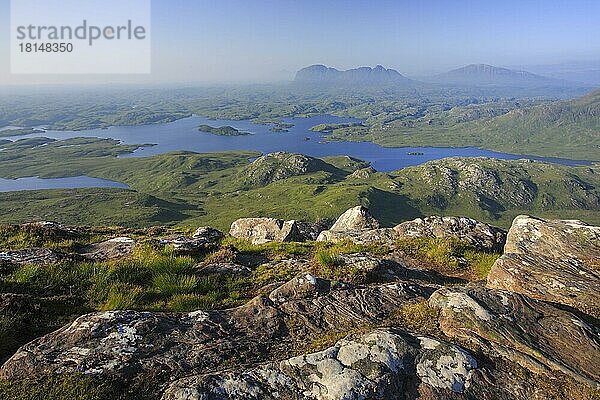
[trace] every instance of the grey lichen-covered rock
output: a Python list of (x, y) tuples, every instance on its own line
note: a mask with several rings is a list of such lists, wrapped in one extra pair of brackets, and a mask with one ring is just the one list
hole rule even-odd
[(586, 322), (576, 315), (547, 304), (516, 293), (473, 286), (438, 289), (429, 299), (430, 304), (441, 309), (440, 320), (440, 327), (447, 336), (480, 348), (490, 356), (501, 357), (526, 368), (535, 373), (546, 373), (551, 375), (554, 370), (563, 373), (593, 389), (600, 388), (600, 371), (597, 367), (597, 362), (600, 358), (600, 332), (597, 327)]
[(106, 261), (125, 257), (132, 254), (135, 246), (135, 240), (128, 237), (116, 237), (118, 238), (113, 238), (100, 243), (91, 244), (82, 248), (78, 251), (79, 255), (85, 259), (93, 261)]
[(487, 278), (487, 287), (502, 289), (525, 294), (534, 298), (563, 304), (576, 308), (597, 318), (600, 317), (600, 227), (590, 226), (578, 221), (547, 221), (527, 216), (520, 216), (515, 219), (509, 232), (504, 255), (496, 261)]
[(461, 217), (449, 217), (431, 216), (424, 218), (418, 218), (412, 221), (408, 221), (395, 226), (394, 229), (400, 238), (413, 238), (417, 237), (440, 238), (454, 238), (467, 242), (479, 250), (488, 251), (501, 251), (506, 241), (506, 231), (477, 221), (469, 218)]
[(376, 286), (357, 287), (313, 279), (305, 276), (306, 280), (295, 279), (289, 284), (272, 292), (269, 296), (259, 296), (242, 306), (230, 310), (184, 313), (162, 313), (127, 311), (102, 312), (85, 315), (59, 330), (35, 340), (20, 348), (0, 369), (0, 379), (15, 379), (47, 373), (80, 373), (124, 380), (150, 375), (166, 380), (181, 377), (191, 372), (207, 374), (227, 362), (250, 363), (262, 362), (287, 354), (294, 348), (303, 348), (315, 335), (346, 330), (359, 326), (380, 324), (407, 301), (425, 298), (430, 292), (429, 288), (401, 282)]
[(224, 237), (223, 233), (216, 229), (209, 227), (201, 227), (197, 229), (192, 237), (181, 235), (167, 237), (160, 239), (160, 244), (172, 246), (176, 252), (185, 253), (190, 253), (205, 250), (215, 245)]
[(27, 248), (29, 249), (14, 250), (10, 251), (0, 252), (0, 265), (24, 265), (29, 264), (46, 265), (58, 263), (69, 258), (67, 255), (44, 248)]
[(413, 385), (428, 385), (434, 394), (464, 393), (472, 377), (472, 372), (477, 366), (477, 362), (469, 353), (457, 346), (426, 337), (415, 337), (399, 331), (389, 330), (376, 330), (367, 334), (355, 335), (339, 341), (333, 346), (323, 351), (290, 358), (279, 362), (266, 364), (247, 370), (241, 369), (187, 377), (176, 381), (170, 385), (163, 396), (163, 400), (174, 400), (277, 399), (351, 400), (358, 399), (396, 399), (400, 393), (410, 392)]

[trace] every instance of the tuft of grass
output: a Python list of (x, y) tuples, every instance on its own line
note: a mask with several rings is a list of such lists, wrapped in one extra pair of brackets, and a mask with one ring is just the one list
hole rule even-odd
[(403, 304), (401, 308), (392, 316), (390, 323), (395, 326), (399, 326), (410, 331), (426, 334), (434, 335), (439, 334), (438, 317), (438, 310), (430, 306), (427, 300), (422, 300), (422, 301)]
[(130, 285), (122, 283), (115, 283), (109, 289), (107, 298), (104, 303), (100, 306), (100, 310), (106, 311), (111, 310), (117, 310), (136, 309), (143, 292), (143, 288), (142, 287)]
[(343, 260), (342, 260), (337, 252), (321, 250), (315, 254), (314, 259), (319, 266), (326, 269), (332, 269), (340, 266), (344, 264)]
[(425, 268), (434, 270), (447, 275), (465, 278), (471, 280), (484, 280), (493, 264), (501, 254), (478, 251), (468, 243), (452, 238), (408, 238), (395, 241), (395, 248), (403, 252), (410, 257), (419, 260)]

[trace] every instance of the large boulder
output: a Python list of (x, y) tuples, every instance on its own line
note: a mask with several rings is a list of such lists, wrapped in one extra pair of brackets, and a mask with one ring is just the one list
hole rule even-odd
[(249, 240), (255, 244), (260, 244), (272, 241), (283, 242), (296, 241), (315, 240), (322, 227), (318, 224), (311, 224), (295, 221), (285, 221), (280, 219), (270, 218), (242, 218), (233, 222), (230, 229), (229, 234), (234, 237)]
[(400, 238), (428, 237), (429, 238), (454, 238), (467, 242), (479, 250), (488, 251), (502, 251), (506, 238), (506, 231), (477, 221), (469, 218), (461, 217), (449, 217), (431, 216), (424, 218), (418, 218), (412, 221), (408, 221), (395, 226), (394, 229)]
[(423, 385), (440, 398), (447, 396), (453, 398), (463, 392), (469, 385), (477, 365), (476, 359), (460, 347), (428, 337), (416, 337), (399, 331), (381, 329), (359, 335), (353, 335), (322, 351), (286, 359), (280, 362), (267, 363), (251, 369), (240, 367), (227, 371), (216, 372), (204, 375), (193, 375), (176, 381), (170, 385), (163, 396), (163, 400), (214, 400), (239, 399), (255, 400), (281, 398), (285, 399), (344, 400), (375, 398), (380, 399), (396, 399), (399, 393), (409, 393), (418, 390), (417, 386)]
[(600, 371), (597, 367), (597, 362), (600, 358), (600, 330), (571, 312), (559, 309), (547, 303), (535, 300), (519, 294), (501, 290), (489, 289), (476, 286), (441, 288), (428, 299), (431, 305), (441, 309), (439, 322), (442, 332), (450, 337), (479, 348), (489, 356), (502, 358), (526, 368), (535, 373), (544, 373), (552, 375), (557, 372), (564, 374), (594, 389), (600, 388)]
[(600, 317), (600, 227), (590, 226), (578, 221), (562, 221), (558, 220), (548, 221), (527, 216), (519, 216), (514, 221), (508, 235), (504, 255), (495, 262), (487, 278), (487, 287), (503, 289), (524, 294), (534, 298), (564, 304), (578, 309), (596, 317)]
[(341, 215), (329, 230), (323, 231), (319, 234), (317, 241), (334, 241), (351, 240), (357, 242), (368, 242), (372, 243), (376, 240), (370, 240), (369, 236), (373, 235), (364, 236), (363, 233), (379, 229), (381, 224), (371, 215), (366, 207), (362, 206), (357, 206), (347, 210)]
[(366, 207), (362, 206), (357, 206), (348, 210), (341, 215), (330, 229), (330, 230), (335, 232), (354, 231), (358, 231), (376, 229), (380, 227), (379, 222), (371, 215)]

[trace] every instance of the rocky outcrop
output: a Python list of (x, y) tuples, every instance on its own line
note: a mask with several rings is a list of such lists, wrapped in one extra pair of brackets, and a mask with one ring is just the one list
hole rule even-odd
[(509, 232), (504, 254), (493, 266), (487, 278), (487, 286), (491, 288), (505, 289), (539, 299), (563, 304), (573, 307), (596, 317), (600, 317), (600, 227), (590, 226), (578, 221), (547, 221), (527, 216), (520, 216), (515, 219)]
[(273, 182), (296, 176), (322, 171), (340, 174), (341, 172), (331, 165), (319, 159), (301, 154), (282, 152), (276, 152), (261, 156), (254, 161), (240, 173), (243, 185), (253, 187), (266, 185)]
[(132, 254), (135, 246), (135, 240), (128, 237), (117, 237), (99, 243), (91, 244), (80, 249), (79, 248), (78, 254), (85, 259), (93, 261), (104, 261), (117, 259), (126, 257)]
[(205, 250), (217, 244), (224, 236), (224, 234), (218, 230), (210, 227), (201, 227), (197, 229), (192, 237), (181, 235), (171, 236), (160, 239), (160, 244), (171, 246), (177, 253), (190, 253)]
[(364, 168), (358, 169), (348, 176), (348, 178), (359, 179), (368, 179), (372, 176), (378, 172), (372, 167), (368, 167)]
[(534, 372), (550, 374), (559, 372), (593, 388), (600, 388), (600, 372), (597, 367), (597, 361), (600, 357), (600, 330), (572, 313), (558, 309), (546, 303), (531, 299), (523, 295), (509, 292), (472, 286), (439, 289), (429, 299), (430, 304), (441, 309), (440, 320), (440, 329), (449, 337), (479, 348), (488, 355), (505, 358)]
[(183, 378), (170, 385), (163, 396), (163, 400), (224, 400), (233, 398), (253, 400), (281, 398), (290, 399), (347, 400), (372, 398), (383, 399), (397, 399), (398, 394), (417, 391), (419, 385), (429, 386), (430, 391), (440, 396), (463, 393), (470, 383), (478, 363), (468, 352), (457, 346), (428, 337), (416, 337), (400, 331), (388, 330), (377, 330), (364, 334), (351, 336), (320, 352), (294, 357), (275, 363), (269, 363), (250, 369), (240, 369)]
[(449, 217), (431, 216), (424, 218), (418, 218), (412, 221), (402, 223), (394, 227), (399, 238), (427, 237), (432, 238), (455, 238), (459, 240), (467, 242), (479, 250), (486, 251), (502, 251), (506, 238), (506, 231), (477, 221), (469, 218), (461, 217)]
[(272, 241), (282, 242), (314, 240), (322, 228), (319, 224), (311, 224), (295, 221), (284, 221), (280, 219), (270, 218), (243, 218), (237, 220), (232, 223), (229, 234), (234, 237), (249, 240), (255, 244), (260, 244)]
[(226, 362), (247, 363), (258, 362), (288, 354), (295, 348), (302, 347), (314, 337), (327, 332), (339, 332), (360, 326), (380, 324), (407, 301), (429, 296), (431, 289), (412, 284), (398, 283), (361, 287), (333, 284), (310, 275), (304, 274), (265, 297), (259, 296), (243, 306), (228, 310), (176, 314), (127, 311), (112, 311), (84, 315), (60, 330), (35, 340), (24, 346), (0, 368), (0, 378), (15, 379), (43, 373), (79, 373), (124, 379), (146, 374), (163, 377), (165, 381), (191, 373), (210, 373)]
[(69, 258), (67, 255), (44, 248), (27, 248), (29, 249), (14, 250), (10, 251), (0, 252), (0, 266), (5, 265), (25, 265), (29, 264), (46, 265), (57, 263)]

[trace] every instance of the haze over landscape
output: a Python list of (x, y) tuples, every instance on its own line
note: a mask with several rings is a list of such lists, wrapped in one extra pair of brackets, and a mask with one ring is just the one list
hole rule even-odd
[[(182, 82), (267, 82), (291, 80), (298, 69), (311, 64), (325, 64), (341, 69), (380, 64), (413, 78), (418, 78), (441, 73), (470, 64), (488, 64), (503, 67), (515, 65), (519, 67), (570, 64), (574, 74), (560, 77), (586, 80), (581, 71), (599, 70), (600, 32), (596, 17), (600, 14), (600, 3), (591, 0), (557, 1), (436, 1), (316, 1), (269, 1), (249, 2), (238, 0), (227, 0), (216, 3), (207, 1), (184, 1), (170, 2), (153, 0), (152, 5), (153, 59), (151, 76), (11, 76), (4, 62), (0, 67), (0, 84), (132, 82), (153, 83)], [(9, 27), (9, 0), (0, 0), (0, 25)], [(0, 32), (0, 53), (8, 53), (9, 31), (5, 29)]]

